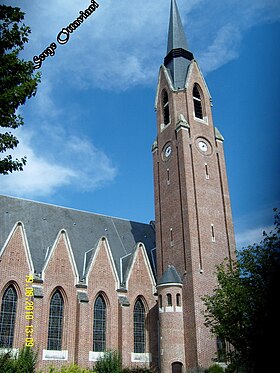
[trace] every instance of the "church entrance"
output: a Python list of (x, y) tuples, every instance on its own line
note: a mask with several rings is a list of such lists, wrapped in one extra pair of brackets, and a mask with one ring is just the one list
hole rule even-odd
[(172, 364), (172, 373), (182, 373), (183, 364), (179, 362), (176, 362)]

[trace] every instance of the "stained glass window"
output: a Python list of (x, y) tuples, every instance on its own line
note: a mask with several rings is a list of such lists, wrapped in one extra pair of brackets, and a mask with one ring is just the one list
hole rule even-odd
[(62, 350), (62, 343), (63, 323), (64, 303), (63, 298), (59, 290), (56, 290), (51, 299), (50, 306), (49, 322), (48, 331), (48, 350)]
[(13, 285), (10, 285), (6, 290), (3, 296), (2, 300), (0, 318), (0, 348), (13, 348), (14, 331), (16, 318), (17, 298), (17, 294), (15, 289)]

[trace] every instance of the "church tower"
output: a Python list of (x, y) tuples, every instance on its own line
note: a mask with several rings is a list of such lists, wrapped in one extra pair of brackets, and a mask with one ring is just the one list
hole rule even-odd
[[(215, 272), (217, 264), (221, 263), (225, 257), (235, 258), (235, 244), (223, 146), (223, 137), (213, 123), (211, 108), (211, 97), (202, 73), (188, 45), (176, 2), (172, 0), (171, 4), (167, 51), (164, 63), (160, 68), (156, 99), (157, 125), (157, 138), (153, 146), (156, 230), (158, 284), (170, 266), (176, 270), (182, 281), (181, 285), (185, 353), (181, 357), (183, 361), (182, 368), (209, 367), (216, 356), (216, 339), (204, 325), (202, 296), (211, 293), (216, 284)], [(172, 357), (168, 360), (161, 358), (164, 364), (161, 371), (167, 373), (172, 371)], [(160, 329), (165, 327), (162, 321)], [(177, 365), (176, 371), (180, 371)]]

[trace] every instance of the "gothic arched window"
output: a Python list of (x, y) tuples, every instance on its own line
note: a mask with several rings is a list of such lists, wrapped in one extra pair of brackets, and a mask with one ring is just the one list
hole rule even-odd
[(172, 306), (172, 296), (169, 292), (167, 295), (167, 306)]
[(169, 124), (170, 120), (169, 105), (168, 95), (165, 89), (163, 92), (162, 99), (163, 111), (164, 125), (165, 125)]
[(141, 300), (142, 299), (138, 299), (135, 304), (134, 309), (134, 353), (145, 353), (145, 338), (146, 340), (145, 331), (145, 311), (144, 306)]
[(202, 100), (200, 90), (198, 85), (196, 84), (195, 83), (193, 90), (193, 95), (194, 109), (195, 117), (201, 119), (203, 119), (203, 113)]
[(102, 295), (99, 295), (96, 299), (94, 306), (94, 314), (93, 335), (93, 351), (96, 352), (104, 352), (106, 349), (106, 304)]
[(13, 285), (10, 285), (5, 291), (3, 296), (1, 305), (0, 322), (0, 348), (13, 348), (14, 331), (16, 318), (17, 298), (18, 299), (16, 291)]
[(47, 350), (62, 350), (62, 343), (63, 325), (64, 303), (63, 298), (60, 291), (56, 290), (51, 299), (50, 304), (49, 322), (48, 329), (48, 339)]

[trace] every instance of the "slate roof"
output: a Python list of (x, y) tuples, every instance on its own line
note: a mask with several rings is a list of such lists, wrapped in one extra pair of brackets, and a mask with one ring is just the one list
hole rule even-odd
[(101, 237), (107, 237), (118, 274), (120, 279), (125, 280), (125, 275), (128, 271), (128, 266), (132, 263), (130, 259), (136, 248), (137, 243), (142, 242), (145, 246), (152, 268), (155, 272), (155, 232), (153, 224), (146, 224), (67, 208), (11, 197), (0, 195), (0, 250), (2, 249), (10, 233), (17, 222), (22, 222), (24, 226), (34, 266), (36, 273), (41, 273), (48, 254), (56, 239), (58, 234), (62, 230), (66, 230), (73, 252), (80, 278), (84, 277), (84, 259), (86, 253), (86, 265), (87, 267)]
[(174, 283), (178, 284), (182, 284), (183, 283), (181, 278), (178, 273), (176, 269), (173, 265), (168, 265), (167, 269), (166, 269), (158, 283), (157, 286)]
[(188, 44), (182, 23), (176, 2), (175, 0), (172, 0), (171, 4), (170, 13), (169, 29), (168, 36), (167, 50), (167, 54), (173, 49), (182, 48), (186, 50), (188, 50)]
[(168, 36), (167, 49), (167, 54), (164, 60), (164, 64), (167, 68), (173, 84), (175, 90), (184, 88), (185, 86), (186, 78), (189, 66), (191, 62), (194, 58), (192, 53), (189, 50), (187, 40), (180, 16), (176, 2), (176, 0), (171, 1), (170, 15)]

